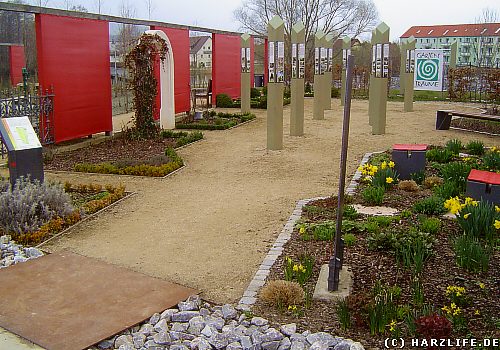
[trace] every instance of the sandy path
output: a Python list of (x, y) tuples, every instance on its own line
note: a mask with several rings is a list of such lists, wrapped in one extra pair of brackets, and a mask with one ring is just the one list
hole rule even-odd
[[(189, 166), (168, 179), (149, 179), (96, 175), (50, 174), (49, 178), (79, 182), (99, 181), (106, 183), (124, 182), (129, 190), (138, 191), (136, 195), (89, 222), (72, 230), (70, 234), (48, 244), (43, 248), (52, 251), (66, 249), (201, 290), (207, 299), (218, 302), (234, 302), (241, 296), (269, 248), (299, 199), (335, 193), (338, 182), (342, 110), (337, 99), (333, 101), (334, 110), (325, 112), (326, 120), (312, 121), (312, 99), (306, 99), (305, 137), (284, 137), (284, 151), (265, 151), (266, 137), (266, 111), (256, 111), (259, 119), (244, 126), (223, 132), (205, 132), (207, 139), (179, 151)], [(488, 144), (500, 143), (497, 138), (456, 131), (435, 131), (435, 110), (441, 108), (454, 109), (445, 103), (415, 103), (415, 112), (402, 114), (403, 103), (388, 103), (387, 135), (372, 137), (367, 120), (368, 101), (353, 101), (348, 172), (352, 175), (365, 152), (388, 149), (393, 143), (442, 143), (451, 138), (458, 138), (462, 140), (481, 139)], [(289, 129), (289, 107), (285, 111), (285, 135)]]

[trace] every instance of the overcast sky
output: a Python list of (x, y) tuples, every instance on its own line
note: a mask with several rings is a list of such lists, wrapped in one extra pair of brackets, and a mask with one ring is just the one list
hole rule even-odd
[[(391, 39), (396, 39), (410, 27), (416, 25), (449, 24), (474, 23), (475, 19), (479, 16), (483, 8), (495, 9), (500, 16), (500, 0), (374, 0), (379, 12), (380, 20), (386, 22), (391, 29)], [(242, 0), (151, 0), (154, 5), (154, 9), (151, 19), (173, 23), (192, 25), (235, 31), (239, 30), (239, 23), (233, 18), (233, 12), (240, 4)], [(101, 0), (103, 13), (119, 15), (121, 2), (126, 2), (135, 9), (137, 18), (148, 18), (148, 13), (146, 5), (147, 0)], [(68, 3), (81, 4), (93, 12), (97, 11), (96, 0), (48, 0), (48, 6), (61, 7)], [(31, 0), (36, 3), (39, 0)]]

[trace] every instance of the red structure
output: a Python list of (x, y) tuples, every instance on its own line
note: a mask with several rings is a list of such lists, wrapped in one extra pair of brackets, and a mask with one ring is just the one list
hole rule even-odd
[(112, 132), (112, 113), (110, 67), (109, 40), (109, 26), (107, 21), (58, 16), (43, 14), (35, 14), (39, 82), (42, 87), (53, 86), (55, 92), (53, 126), (55, 143), (90, 135), (101, 132)]
[(25, 67), (25, 55), (24, 46), (20, 45), (13, 45), (8, 47), (10, 75), (12, 87), (23, 81), (22, 68)]
[[(162, 30), (168, 37), (172, 46), (174, 61), (174, 77), (175, 113), (189, 112), (191, 103), (190, 96), (190, 78), (189, 55), (190, 46), (189, 37), (189, 30), (185, 29), (151, 26), (151, 30)], [(155, 119), (159, 119), (160, 94), (157, 95), (157, 109)], [(155, 69), (158, 73), (159, 69)]]
[(217, 94), (225, 93), (232, 98), (239, 98), (241, 93), (240, 89), (241, 79), (241, 65), (240, 61), (241, 49), (241, 36), (229, 35), (213, 34), (212, 41), (212, 89), (213, 103), (215, 104)]

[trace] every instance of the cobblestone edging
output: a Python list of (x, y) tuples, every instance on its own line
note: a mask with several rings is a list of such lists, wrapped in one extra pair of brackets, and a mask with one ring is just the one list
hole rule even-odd
[[(294, 210), (282, 230), (275, 242), (269, 251), (243, 295), (238, 304), (238, 309), (243, 310), (249, 310), (251, 306), (255, 304), (259, 290), (264, 286), (271, 269), (275, 262), (282, 253), (285, 245), (290, 239), (296, 222), (301, 218), (303, 207), (307, 204), (312, 201), (328, 198), (329, 197), (317, 197), (315, 198), (299, 200), (296, 205)], [(346, 190), (346, 195), (352, 195), (354, 194), (362, 175), (360, 171), (356, 170)], [(373, 154), (381, 153), (383, 152), (371, 152), (364, 155), (360, 163), (361, 166), (367, 163)]]

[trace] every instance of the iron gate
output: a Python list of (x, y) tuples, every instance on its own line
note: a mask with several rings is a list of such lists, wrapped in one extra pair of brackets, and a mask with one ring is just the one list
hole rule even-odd
[[(43, 146), (54, 142), (53, 129), (54, 98), (55, 96), (53, 89), (48, 89), (44, 90), (40, 88), (37, 92), (32, 92), (24, 93), (24, 91), (8, 91), (0, 92), (0, 117), (5, 118), (27, 116), (36, 132), (40, 140)], [(3, 159), (6, 152), (3, 142), (1, 148), (1, 155)]]

